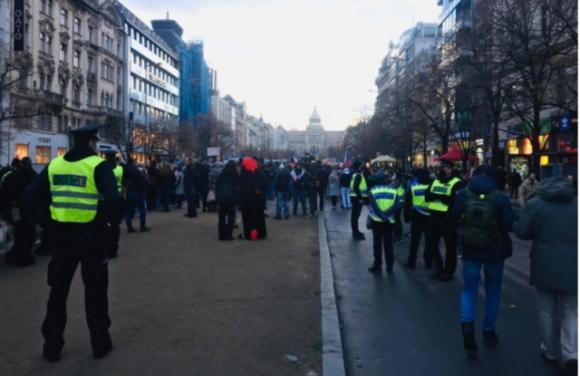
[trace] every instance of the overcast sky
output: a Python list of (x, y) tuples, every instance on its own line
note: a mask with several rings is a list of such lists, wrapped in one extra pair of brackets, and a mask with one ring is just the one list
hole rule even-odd
[(402, 32), (419, 22), (436, 22), (439, 14), (436, 0), (183, 0), (163, 1), (120, 0), (148, 25), (151, 19), (165, 18), (166, 12), (184, 28), (184, 40), (203, 40), (206, 60), (210, 66), (218, 71), (218, 86), (221, 95), (231, 94), (237, 101), (246, 101), (249, 114), (257, 116), (263, 115), (265, 121), (291, 129), (304, 129), (314, 106), (317, 106), (324, 128), (336, 130), (344, 129), (364, 113), (372, 113), (376, 93), (375, 79), (382, 60), (387, 52), (389, 40), (396, 41)]

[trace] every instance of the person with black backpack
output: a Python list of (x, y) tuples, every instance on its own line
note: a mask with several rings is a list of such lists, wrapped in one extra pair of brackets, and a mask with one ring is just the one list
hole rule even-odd
[(465, 350), (469, 352), (477, 351), (474, 322), (480, 277), (480, 272), (483, 266), (485, 280), (485, 315), (483, 323), (482, 332), (485, 345), (492, 346), (497, 344), (498, 338), (495, 328), (497, 317), (499, 312), (504, 263), (505, 259), (512, 255), (512, 245), (509, 233), (512, 229), (515, 218), (509, 199), (497, 186), (494, 169), (490, 166), (480, 166), (475, 171), (474, 175), (467, 188), (458, 192), (452, 213), (453, 219), (459, 224), (459, 243), (463, 250), (463, 284), (461, 294), (461, 312), (460, 317)]

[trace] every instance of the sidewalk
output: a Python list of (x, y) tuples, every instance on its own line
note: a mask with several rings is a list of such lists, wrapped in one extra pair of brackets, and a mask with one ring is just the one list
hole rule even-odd
[(36, 265), (23, 269), (0, 266), (0, 288), (3, 303), (0, 308), (0, 374), (88, 375), (305, 375), (311, 370), (321, 375), (320, 280), (317, 221), (300, 217), (284, 221), (267, 220), (269, 239), (258, 242), (241, 241), (217, 242), (217, 215), (204, 213), (197, 219), (185, 219), (181, 211), (169, 213), (155, 213), (150, 216), (151, 233), (122, 234), (120, 257), (110, 262), (109, 300), (112, 323), (111, 332), (115, 348), (109, 356), (101, 360), (92, 359), (88, 331), (85, 320), (82, 283), (79, 270), (73, 282), (68, 302), (68, 321), (65, 336), (66, 343), (60, 363), (50, 364), (42, 360), (40, 326), (44, 315), (48, 289), (45, 282), (48, 257), (38, 257)]

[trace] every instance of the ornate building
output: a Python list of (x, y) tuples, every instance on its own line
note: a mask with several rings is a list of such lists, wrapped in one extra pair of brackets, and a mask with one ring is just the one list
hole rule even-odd
[(309, 123), (305, 131), (286, 131), (286, 150), (293, 152), (297, 156), (303, 156), (307, 154), (317, 157), (321, 157), (328, 156), (330, 149), (340, 149), (343, 143), (345, 131), (325, 131), (322, 125), (321, 119), (315, 107), (309, 119)]
[[(10, 120), (3, 124), (1, 162), (5, 163), (15, 156), (21, 157), (30, 156), (36, 168), (40, 168), (58, 155), (65, 153), (69, 146), (68, 130), (90, 124), (110, 125), (123, 123), (124, 49), (124, 33), (122, 19), (110, 0), (37, 0), (15, 2), (13, 22), (23, 22), (22, 35), (12, 33), (8, 56), (16, 68), (11, 73), (12, 78), (19, 82), (9, 88), (10, 93), (3, 101), (3, 106), (9, 106), (10, 113), (27, 112), (29, 116)], [(23, 16), (20, 20), (17, 12), (22, 12)]]

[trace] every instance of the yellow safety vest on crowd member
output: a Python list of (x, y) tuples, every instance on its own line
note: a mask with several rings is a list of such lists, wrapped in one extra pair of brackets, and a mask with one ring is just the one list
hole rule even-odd
[(359, 190), (361, 194), (362, 197), (367, 197), (368, 193), (368, 189), (366, 180), (363, 174), (359, 172), (354, 174), (351, 178), (350, 185), (350, 196), (352, 197), (356, 197), (357, 195), (355, 191), (354, 186), (355, 178), (360, 175), (361, 179), (359, 185)]
[(117, 165), (113, 170), (114, 175), (116, 180), (117, 187), (119, 192), (121, 192), (123, 187), (122, 188), (122, 183), (124, 170), (122, 166), (121, 165)]
[(55, 221), (65, 223), (88, 223), (93, 221), (96, 217), (99, 199), (100, 197), (94, 177), (96, 167), (105, 160), (98, 156), (90, 156), (78, 161), (72, 162), (67, 161), (62, 157), (58, 157), (49, 164), (48, 171), (52, 201), (50, 207), (51, 218)]
[(395, 220), (394, 216), (400, 205), (397, 192), (397, 189), (387, 186), (376, 186), (370, 189), (370, 204), (369, 215), (372, 220), (376, 222), (385, 222), (384, 217), (388, 217), (388, 221), (392, 224), (394, 224)]
[[(438, 178), (431, 184), (430, 192), (436, 194), (444, 195), (448, 197), (451, 197), (454, 186), (461, 181), (458, 177), (454, 177), (446, 183), (442, 183)], [(429, 201), (428, 206), (429, 210), (437, 212), (447, 212), (449, 209), (448, 205), (440, 201)]]
[(430, 215), (429, 211), (429, 207), (425, 199), (425, 194), (429, 186), (425, 184), (420, 184), (416, 183), (411, 186), (412, 203), (413, 209), (420, 213), (424, 215)]

